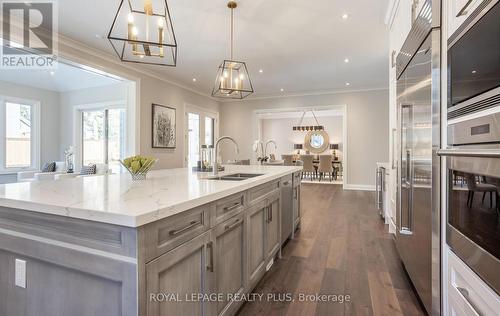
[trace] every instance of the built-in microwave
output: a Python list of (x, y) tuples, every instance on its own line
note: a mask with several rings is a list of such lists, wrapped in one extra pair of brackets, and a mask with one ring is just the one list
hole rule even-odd
[(490, 108), (500, 105), (500, 0), (484, 0), (481, 5), (455, 33), (450, 38), (448, 42), (448, 118), (451, 119)]

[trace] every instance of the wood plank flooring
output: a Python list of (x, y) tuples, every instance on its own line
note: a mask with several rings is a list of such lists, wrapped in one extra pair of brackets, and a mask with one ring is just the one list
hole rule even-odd
[[(374, 206), (374, 193), (361, 191), (343, 191), (340, 185), (303, 184), (302, 189), (302, 224), (295, 239), (288, 242), (283, 251), (281, 259), (277, 260), (271, 269), (253, 291), (264, 295), (264, 301), (247, 302), (240, 310), (238, 315), (382, 315), (424, 315), (400, 262), (392, 235), (388, 233)], [(299, 293), (310, 294), (350, 295), (350, 302), (298, 302)], [(290, 292), (296, 301), (290, 302), (282, 302), (277, 299)], [(269, 294), (273, 294), (277, 301), (265, 299)]]

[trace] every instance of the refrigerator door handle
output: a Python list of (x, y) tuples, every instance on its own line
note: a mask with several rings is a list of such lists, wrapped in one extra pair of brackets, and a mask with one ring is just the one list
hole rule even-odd
[(405, 178), (405, 182), (408, 192), (408, 200), (407, 221), (407, 225), (403, 225), (403, 221), (400, 216), (400, 229), (399, 233), (403, 235), (412, 235), (412, 228), (413, 206), (413, 195), (412, 174), (411, 170), (413, 169), (412, 158), (412, 154), (411, 149), (406, 149), (406, 163), (407, 165)]

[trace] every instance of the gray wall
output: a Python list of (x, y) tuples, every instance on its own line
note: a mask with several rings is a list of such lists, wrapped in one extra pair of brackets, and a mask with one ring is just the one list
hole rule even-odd
[[(249, 99), (242, 102), (223, 102), (220, 107), (221, 135), (233, 135), (240, 145), (240, 158), (253, 157), (252, 144), (258, 137), (257, 120), (255, 111), (260, 109), (295, 108), (320, 106), (347, 105), (347, 160), (348, 176), (345, 183), (353, 188), (372, 188), (375, 183), (374, 175), (377, 162), (388, 162), (389, 143), (388, 139), (389, 129), (388, 114), (389, 109), (388, 90), (372, 90), (374, 91), (351, 92), (332, 94), (262, 99), (253, 100)], [(234, 158), (234, 151), (227, 145), (223, 145), (221, 154), (223, 161)]]

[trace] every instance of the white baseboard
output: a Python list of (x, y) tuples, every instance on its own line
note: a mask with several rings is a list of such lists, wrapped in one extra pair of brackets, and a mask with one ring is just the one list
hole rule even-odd
[(388, 221), (389, 229), (389, 233), (394, 234), (396, 234), (396, 226), (392, 219), (389, 219)]
[(350, 190), (369, 191), (375, 191), (375, 187), (374, 185), (370, 185), (352, 184), (344, 184), (343, 189), (346, 190)]

